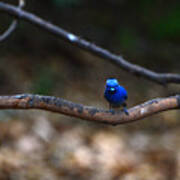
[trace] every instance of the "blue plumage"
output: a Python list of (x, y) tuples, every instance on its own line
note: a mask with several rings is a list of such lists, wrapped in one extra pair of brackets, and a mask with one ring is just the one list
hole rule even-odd
[(126, 101), (128, 96), (127, 93), (127, 92), (124, 87), (120, 86), (117, 80), (118, 79), (113, 78), (109, 78), (108, 80), (107, 78), (104, 94), (105, 99), (109, 102), (110, 106), (110, 108), (114, 107), (118, 107), (122, 106), (124, 107), (124, 111), (127, 115), (128, 113), (128, 112), (126, 108), (126, 104), (125, 101)]

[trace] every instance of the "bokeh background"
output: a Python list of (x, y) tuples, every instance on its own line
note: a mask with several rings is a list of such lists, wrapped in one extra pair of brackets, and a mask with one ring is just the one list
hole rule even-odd
[[(0, 110), (0, 179), (25, 180), (54, 180), (59, 179), (72, 180), (77, 179), (102, 180), (145, 180), (149, 179), (158, 180), (175, 180), (180, 179), (180, 125), (179, 118), (180, 112), (177, 110), (164, 112), (134, 123), (114, 127), (84, 121), (74, 118), (58, 114), (35, 110), (22, 111), (18, 110)], [(4, 42), (0, 43), (0, 95), (8, 95), (22, 93), (30, 93), (57, 96), (75, 102), (102, 108), (109, 108), (103, 97), (104, 86), (106, 78), (115, 77), (129, 92), (128, 106), (130, 107), (156, 97), (162, 97), (177, 94), (180, 90), (180, 85), (168, 85), (164, 87), (139, 77), (133, 76), (110, 63), (78, 48), (26, 22), (21, 21), (16, 31)], [(75, 34), (122, 56), (127, 60), (158, 72), (166, 72), (179, 73), (180, 65), (180, 0), (139, 0), (135, 1), (125, 0), (43, 0), (26, 0), (25, 9)], [(0, 33), (4, 32), (12, 21), (12, 17), (0, 12)], [(18, 4), (13, 0), (2, 0), (12, 4)]]

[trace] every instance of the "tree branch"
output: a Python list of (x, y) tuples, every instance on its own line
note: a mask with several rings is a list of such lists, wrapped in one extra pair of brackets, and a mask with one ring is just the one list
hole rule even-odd
[(1, 2), (0, 3), (0, 10), (5, 12), (15, 17), (29, 22), (61, 38), (70, 43), (96, 55), (109, 61), (117, 65), (128, 72), (138, 76), (141, 76), (149, 80), (153, 81), (162, 85), (164, 85), (168, 83), (180, 83), (180, 75), (178, 74), (166, 73), (158, 73), (145, 68), (131, 63), (127, 61), (122, 57), (114, 54), (109, 51), (98, 46), (79, 37), (69, 32), (65, 31), (65, 30), (46, 21), (33, 14), (26, 11), (20, 9), (14, 6)]
[(152, 115), (159, 112), (180, 108), (180, 95), (173, 96), (165, 98), (159, 98), (148, 101), (142, 104), (136, 106), (132, 108), (128, 109), (129, 115), (126, 115), (123, 111), (119, 111), (99, 109), (95, 108), (96, 107), (85, 106), (81, 104), (77, 104), (63, 99), (50, 96), (44, 96), (28, 94), (18, 94), (20, 95), (8, 96), (0, 96), (0, 109), (39, 109), (58, 113), (80, 118), (85, 120), (113, 125), (129, 123), (139, 120)]
[[(4, 41), (14, 32), (17, 27), (18, 23), (18, 20), (17, 19), (13, 20), (13, 21), (10, 25), (8, 29), (1, 35), (0, 36), (0, 42)], [(25, 5), (25, 4), (24, 0), (19, 0), (19, 3), (18, 8), (20, 9), (24, 7)]]

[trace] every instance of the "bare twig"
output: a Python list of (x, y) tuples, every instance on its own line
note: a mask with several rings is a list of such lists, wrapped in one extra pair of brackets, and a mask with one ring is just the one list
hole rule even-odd
[(165, 98), (159, 98), (148, 101), (142, 104), (136, 106), (128, 110), (129, 114), (127, 116), (124, 112), (120, 111), (106, 110), (102, 109), (98, 109), (94, 107), (86, 106), (68, 101), (58, 98), (50, 96), (44, 96), (28, 94), (19, 94), (21, 95), (7, 96), (0, 96), (0, 109), (38, 109), (50, 111), (71, 116), (76, 117), (94, 122), (104, 123), (106, 124), (115, 125), (134, 122), (134, 121), (139, 120), (152, 115), (156, 113), (169, 110), (176, 109), (180, 107), (180, 95), (173, 96)]
[[(13, 19), (13, 21), (10, 25), (8, 29), (1, 35), (0, 36), (0, 42), (4, 41), (5, 40), (14, 32), (17, 27), (18, 21), (16, 18), (14, 21)], [(19, 9), (23, 8), (25, 4), (24, 0), (19, 0), (19, 4), (18, 7)]]
[(98, 46), (93, 43), (87, 41), (69, 32), (65, 31), (65, 30), (46, 21), (29, 12), (22, 10), (14, 6), (6, 4), (7, 3), (0, 2), (0, 10), (1, 10), (11, 15), (29, 22), (61, 38), (62, 38), (72, 44), (90, 52), (113, 63), (117, 65), (123, 69), (135, 75), (140, 76), (141, 76), (147, 79), (163, 85), (167, 84), (168, 83), (180, 83), (180, 75), (178, 74), (166, 73), (158, 73), (145, 68), (131, 63), (127, 61), (122, 57), (114, 54), (109, 51)]

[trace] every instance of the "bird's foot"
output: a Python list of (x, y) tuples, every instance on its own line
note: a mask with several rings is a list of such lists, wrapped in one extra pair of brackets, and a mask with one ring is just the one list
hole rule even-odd
[(124, 106), (123, 111), (126, 115), (129, 115), (129, 113), (126, 107), (125, 108)]

